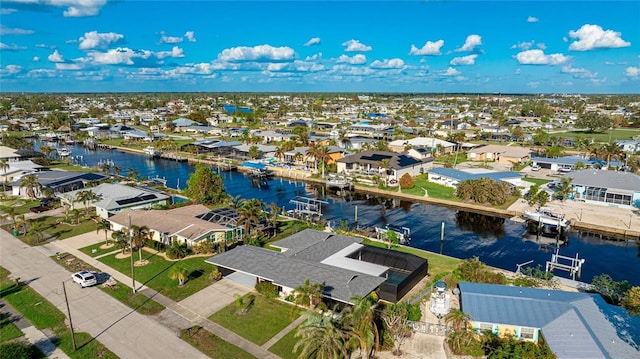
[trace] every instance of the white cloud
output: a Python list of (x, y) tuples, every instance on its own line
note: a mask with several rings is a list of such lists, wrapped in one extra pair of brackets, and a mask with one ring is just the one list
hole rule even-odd
[(117, 48), (115, 49), (111, 49), (106, 52), (100, 52), (94, 51), (89, 53), (92, 64), (101, 65), (117, 65), (121, 64), (128, 65), (133, 65), (134, 63), (133, 58), (148, 59), (154, 54), (150, 51), (146, 50), (134, 50), (127, 48)]
[(313, 38), (312, 38), (303, 45), (309, 47), (307, 46), (319, 45), (321, 43), (321, 39), (319, 37), (315, 37)]
[(218, 56), (218, 60), (225, 61), (288, 61), (294, 59), (295, 53), (293, 49), (288, 47), (275, 47), (266, 44), (252, 47), (243, 46), (224, 49)]
[(15, 43), (11, 44), (7, 44), (0, 42), (0, 51), (17, 51), (26, 49), (26, 47), (16, 45)]
[(320, 52), (313, 55), (309, 56), (306, 57), (305, 61), (316, 61), (321, 59), (322, 57), (322, 53)]
[(57, 70), (69, 71), (80, 70), (84, 68), (85, 67), (83, 63), (56, 63), (55, 66)]
[(455, 50), (455, 51), (460, 52), (468, 52), (473, 51), (476, 46), (482, 45), (482, 41), (481, 36), (480, 36), (476, 34), (468, 35), (463, 46)]
[(542, 50), (536, 49), (528, 50), (518, 53), (515, 57), (520, 64), (527, 65), (558, 65), (566, 62), (572, 58), (559, 53), (546, 55)]
[(167, 44), (173, 44), (180, 43), (184, 41), (183, 37), (179, 37), (167, 36), (163, 34), (161, 37), (160, 42), (160, 43)]
[(11, 75), (21, 72), (23, 69), (23, 67), (18, 65), (8, 65), (3, 68), (0, 67), (0, 76), (4, 76)]
[(546, 44), (542, 43), (539, 43), (535, 46), (539, 49), (544, 50), (547, 48)]
[(639, 79), (640, 77), (640, 67), (636, 67), (630, 66), (625, 69), (625, 76), (629, 77), (633, 79)]
[(462, 74), (459, 71), (451, 67), (449, 67), (443, 74), (443, 75), (448, 76), (456, 76)]
[(444, 40), (443, 39), (433, 42), (428, 40), (422, 48), (418, 48), (412, 44), (411, 46), (410, 55), (418, 55), (422, 56), (433, 55), (441, 55), (441, 49), (444, 44)]
[(450, 62), (450, 65), (454, 66), (463, 65), (471, 65), (475, 64), (475, 59), (476, 59), (478, 55), (476, 54), (471, 54), (471, 55), (453, 58)]
[(195, 37), (195, 32), (193, 31), (187, 31), (186, 33), (185, 31), (184, 37), (190, 42), (195, 42), (197, 41)]
[(56, 72), (55, 70), (47, 69), (36, 69), (29, 71), (26, 75), (26, 77), (31, 78), (51, 78), (56, 76)]
[(534, 23), (539, 21), (538, 17), (530, 16), (527, 18), (527, 22), (530, 23)]
[(17, 12), (17, 10), (12, 8), (0, 8), (0, 15), (6, 15), (11, 14)]
[(100, 10), (107, 2), (107, 0), (39, 0), (57, 7), (68, 6), (66, 11), (62, 13), (66, 17), (79, 17), (94, 16), (98, 14)]
[(593, 73), (590, 71), (583, 68), (574, 68), (568, 65), (562, 67), (562, 72), (565, 73), (570, 74), (575, 78), (587, 78), (592, 79), (597, 77), (598, 73)]
[(53, 45), (50, 46), (43, 43), (37, 43), (39, 44), (35, 44), (34, 46), (40, 48), (55, 49), (56, 47), (57, 46)]
[(41, 59), (37, 56), (34, 56), (33, 59), (34, 62), (39, 62), (40, 60)]
[(10, 28), (3, 25), (0, 25), (0, 35), (29, 35), (35, 33), (33, 32), (35, 31), (26, 29), (18, 28)]
[(116, 43), (123, 39), (124, 35), (112, 32), (106, 33), (99, 33), (96, 31), (86, 32), (82, 37), (79, 38), (79, 49), (84, 50), (99, 48), (105, 48), (112, 44)]
[(54, 52), (47, 57), (49, 61), (56, 63), (61, 63), (65, 61), (63, 57), (58, 51), (59, 50), (54, 50)]
[(529, 50), (535, 43), (536, 42), (532, 40), (530, 41), (518, 42), (518, 43), (511, 46), (512, 49)]
[(377, 60), (373, 61), (370, 66), (371, 68), (382, 69), (399, 69), (404, 68), (405, 64), (403, 60), (399, 58), (394, 58), (392, 59), (385, 59), (381, 61)]
[(166, 58), (167, 57), (176, 58), (180, 58), (184, 57), (184, 53), (183, 49), (177, 46), (174, 46), (171, 51), (161, 51), (156, 53), (156, 57), (160, 59)]
[(601, 26), (597, 25), (585, 24), (579, 29), (574, 31), (570, 31), (569, 35), (571, 39), (579, 39), (570, 44), (569, 50), (578, 51), (585, 51), (602, 48), (615, 48), (628, 47), (632, 44), (626, 41), (621, 38), (621, 33), (610, 30), (604, 30)]
[(343, 54), (338, 58), (337, 58), (336, 62), (341, 63), (346, 63), (354, 65), (358, 65), (366, 63), (367, 60), (365, 55), (361, 54), (357, 54), (352, 57)]
[(358, 40), (353, 39), (342, 43), (341, 45), (346, 47), (345, 51), (348, 52), (355, 52), (353, 51), (364, 52), (371, 51), (373, 47), (364, 44), (362, 43)]

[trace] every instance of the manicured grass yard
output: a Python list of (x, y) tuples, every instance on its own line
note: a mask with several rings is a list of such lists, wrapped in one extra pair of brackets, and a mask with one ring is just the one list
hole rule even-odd
[[(405, 253), (409, 253), (428, 260), (428, 273), (432, 277), (441, 273), (449, 272), (453, 271), (462, 260), (456, 258), (444, 256), (439, 254), (425, 251), (415, 248), (403, 246), (399, 246), (397, 247), (392, 247), (392, 249)], [(382, 248), (387, 248), (387, 244), (385, 243), (365, 239), (362, 243), (364, 244)]]
[[(106, 245), (104, 240), (98, 243), (79, 249), (82, 252), (92, 257), (94, 257), (121, 250), (116, 246), (114, 245), (110, 247), (105, 249), (100, 249), (101, 246)], [(110, 237), (109, 242), (110, 244), (114, 244), (114, 242)], [(103, 234), (103, 232), (100, 233)]]
[(3, 343), (9, 340), (21, 337), (23, 334), (11, 321), (8, 313), (0, 313), (0, 343)]
[(65, 315), (49, 302), (35, 291), (26, 285), (16, 286), (14, 282), (8, 278), (10, 273), (5, 268), (0, 268), (0, 297), (13, 306), (22, 316), (33, 324), (37, 329), (50, 329), (55, 333), (58, 338), (54, 343), (70, 357), (75, 359), (94, 358), (107, 358), (105, 359), (117, 358), (117, 356), (96, 340), (87, 333), (76, 333), (75, 338), (77, 345), (77, 350), (73, 352), (72, 343), (71, 332), (64, 323)]
[(536, 184), (541, 185), (543, 185), (551, 181), (548, 181), (550, 180), (536, 178), (528, 177), (523, 177), (522, 180), (525, 181)]
[(581, 131), (573, 131), (560, 133), (553, 136), (554, 137), (567, 137), (580, 138), (578, 137), (587, 138), (593, 138), (597, 142), (608, 142), (610, 137), (612, 141), (619, 140), (629, 140), (633, 138), (633, 136), (640, 135), (640, 129), (617, 128), (611, 131), (611, 136), (610, 135), (608, 130), (603, 131), (599, 132), (590, 133)]
[(185, 341), (211, 358), (218, 359), (245, 359), (255, 358), (255, 357), (239, 348), (225, 341), (203, 328), (196, 326), (181, 332), (180, 337)]
[(268, 350), (284, 359), (297, 359), (297, 354), (294, 354), (293, 349), (297, 342), (298, 342), (298, 338), (294, 338), (297, 331), (297, 327), (295, 329), (286, 334), (286, 335), (273, 345)]
[[(71, 224), (61, 223), (61, 218), (59, 217), (47, 216), (33, 219), (32, 221), (41, 223), (44, 234), (45, 240), (50, 236), (56, 239), (65, 239), (96, 230), (96, 225), (95, 221), (88, 219), (82, 221), (78, 224)], [(19, 239), (26, 243), (30, 243), (25, 235), (23, 229), (20, 229)], [(43, 241), (39, 243), (32, 243), (32, 245), (42, 244), (46, 243)]]
[(454, 195), (455, 189), (431, 182), (427, 181), (427, 176), (428, 175), (425, 174), (414, 177), (414, 187), (410, 189), (403, 189), (402, 192), (405, 193), (420, 196), (424, 196), (424, 192), (423, 188), (428, 191), (428, 196), (435, 198), (448, 200), (459, 201)]
[[(209, 274), (213, 270), (213, 266), (204, 262), (205, 257), (198, 257), (188, 258), (181, 261), (167, 261), (162, 257), (143, 251), (143, 258), (148, 260), (149, 264), (143, 266), (135, 267), (135, 280), (150, 287), (168, 297), (176, 301), (182, 300), (215, 282), (210, 278)], [(97, 259), (125, 275), (130, 276), (131, 272), (130, 258), (116, 259), (114, 254)], [(189, 273), (189, 279), (182, 287), (178, 287), (178, 280), (170, 279), (171, 267), (180, 263), (188, 269)], [(138, 253), (134, 253), (134, 260), (139, 260)]]
[(247, 314), (235, 314), (238, 310), (236, 303), (232, 303), (221, 310), (212, 315), (209, 319), (236, 333), (248, 340), (258, 345), (262, 345), (291, 323), (299, 314), (299, 310), (291, 305), (267, 298), (257, 294), (253, 305)]
[[(0, 210), (5, 211), (9, 207), (15, 208), (17, 215), (28, 213), (31, 207), (39, 206), (40, 204), (39, 200), (27, 199), (17, 199), (7, 199), (0, 201)], [(8, 219), (11, 221), (11, 218)]]

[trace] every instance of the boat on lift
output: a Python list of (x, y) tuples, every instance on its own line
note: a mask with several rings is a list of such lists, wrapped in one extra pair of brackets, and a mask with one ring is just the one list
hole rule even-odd
[(570, 220), (564, 218), (564, 214), (556, 213), (553, 208), (547, 207), (540, 207), (539, 211), (524, 211), (524, 216), (529, 220), (538, 223), (539, 226), (546, 226), (556, 228), (565, 231), (569, 230), (570, 226)]
[(150, 145), (144, 148), (144, 153), (151, 158), (158, 157), (161, 155), (161, 152), (155, 149), (153, 146)]

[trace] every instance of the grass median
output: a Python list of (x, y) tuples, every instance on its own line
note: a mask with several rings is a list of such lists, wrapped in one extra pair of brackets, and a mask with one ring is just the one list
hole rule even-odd
[(243, 350), (223, 340), (205, 329), (197, 326), (183, 330), (180, 334), (180, 338), (211, 358), (218, 359), (250, 359), (255, 357)]

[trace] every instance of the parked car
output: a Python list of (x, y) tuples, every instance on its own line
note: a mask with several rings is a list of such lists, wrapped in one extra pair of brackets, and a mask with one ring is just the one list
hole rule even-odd
[(541, 168), (541, 166), (539, 165), (532, 165), (531, 167), (531, 171), (539, 171)]
[(86, 271), (75, 272), (77, 273), (72, 274), (72, 277), (73, 281), (80, 285), (81, 288), (92, 286), (97, 284), (97, 280), (94, 274), (91, 272), (84, 270)]

